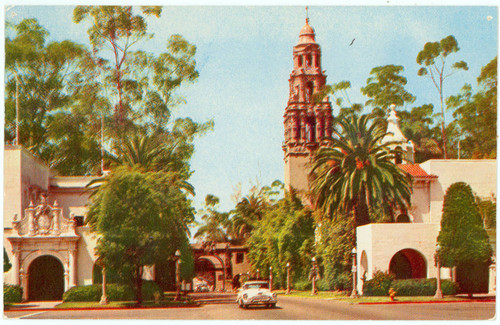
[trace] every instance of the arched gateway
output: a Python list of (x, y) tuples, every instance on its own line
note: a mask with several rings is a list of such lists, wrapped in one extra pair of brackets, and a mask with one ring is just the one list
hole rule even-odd
[(61, 300), (64, 292), (64, 268), (61, 262), (55, 257), (49, 255), (45, 255), (36, 258), (30, 265), (28, 271), (28, 291), (29, 295), (28, 297), (30, 301), (44, 301)]
[(404, 249), (397, 252), (392, 258), (389, 265), (389, 272), (395, 275), (396, 279), (427, 278), (427, 264), (424, 257), (421, 253), (416, 250), (412, 249)]
[(75, 232), (75, 221), (72, 217), (68, 218), (63, 216), (62, 210), (55, 201), (52, 206), (48, 204), (46, 197), (42, 196), (39, 204), (35, 206), (31, 202), (28, 208), (19, 220), (16, 215), (12, 221), (13, 235), (8, 237), (12, 249), (13, 257), (11, 262), (14, 275), (14, 284), (19, 285), (23, 288), (23, 300), (60, 300), (64, 291), (77, 285), (76, 270), (77, 260), (77, 243), (80, 237)]

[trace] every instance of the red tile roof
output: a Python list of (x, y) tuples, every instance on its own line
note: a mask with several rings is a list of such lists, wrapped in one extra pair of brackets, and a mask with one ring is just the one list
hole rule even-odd
[(398, 164), (398, 167), (402, 170), (407, 173), (411, 176), (415, 178), (422, 178), (433, 179), (438, 178), (438, 176), (429, 174), (418, 165), (416, 164)]

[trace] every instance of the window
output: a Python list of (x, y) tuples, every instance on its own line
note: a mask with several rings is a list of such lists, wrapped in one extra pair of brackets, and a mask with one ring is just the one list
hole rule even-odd
[(83, 226), (84, 224), (84, 217), (82, 216), (74, 216), (74, 220), (75, 220), (76, 227)]
[(312, 65), (312, 55), (310, 54), (309, 53), (306, 57), (306, 66), (309, 67)]
[(298, 59), (298, 66), (301, 67), (302, 67), (303, 63), (303, 59), (302, 56), (299, 56)]
[(243, 263), (244, 259), (244, 253), (237, 253), (236, 256), (236, 264), (240, 264)]

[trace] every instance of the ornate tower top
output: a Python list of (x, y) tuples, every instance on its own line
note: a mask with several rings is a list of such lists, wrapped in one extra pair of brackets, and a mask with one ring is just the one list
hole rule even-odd
[(331, 105), (327, 97), (319, 102), (314, 100), (314, 94), (326, 85), (326, 74), (321, 68), (321, 47), (316, 43), (314, 29), (308, 24), (310, 19), (306, 18), (306, 22), (299, 33), (299, 41), (293, 48), (293, 69), (290, 75), (289, 82), (290, 90), (288, 102), (284, 115), (285, 139), (283, 146), (285, 158), (285, 184), (288, 189), (293, 188), (300, 191), (307, 192), (309, 188), (308, 176), (309, 172), (307, 165), (316, 150), (321, 146), (329, 145), (332, 133), (332, 123), (333, 119)]
[(304, 44), (316, 43), (315, 40), (315, 34), (314, 30), (309, 24), (309, 20), (310, 19), (306, 18), (306, 22), (305, 24), (300, 31), (299, 36), (299, 41), (297, 45)]
[[(389, 146), (393, 148), (398, 147), (402, 149), (402, 154), (404, 155), (406, 162), (413, 163), (414, 161), (414, 150), (413, 143), (406, 138), (402, 132), (399, 126), (399, 119), (397, 113), (395, 109), (396, 105), (392, 104), (390, 107), (390, 111), (387, 120), (387, 132), (386, 137), (382, 138), (381, 143), (393, 143)], [(402, 156), (397, 156), (395, 160), (395, 164), (400, 164), (404, 161)]]

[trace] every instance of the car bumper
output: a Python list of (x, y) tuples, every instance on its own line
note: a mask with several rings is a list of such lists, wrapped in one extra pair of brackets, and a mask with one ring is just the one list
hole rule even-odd
[(277, 303), (277, 299), (273, 299), (272, 297), (254, 297), (247, 300), (243, 300), (243, 303), (246, 305), (269, 304), (273, 304)]

